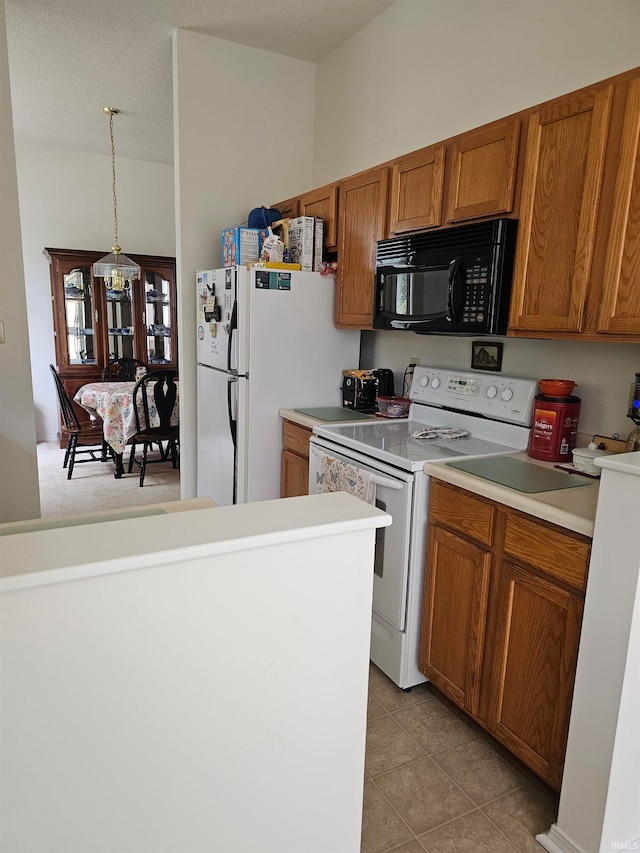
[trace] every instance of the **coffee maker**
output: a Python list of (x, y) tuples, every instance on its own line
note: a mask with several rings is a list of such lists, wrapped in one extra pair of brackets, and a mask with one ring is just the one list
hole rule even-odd
[(627, 452), (634, 452), (640, 450), (640, 373), (636, 373), (634, 391), (633, 395), (627, 416), (633, 421), (636, 426), (629, 434), (627, 438), (626, 449)]
[(364, 413), (375, 413), (377, 409), (376, 398), (380, 396), (394, 396), (394, 385), (393, 372), (389, 369), (348, 369), (342, 371), (343, 378), (342, 383), (342, 397), (343, 407)]

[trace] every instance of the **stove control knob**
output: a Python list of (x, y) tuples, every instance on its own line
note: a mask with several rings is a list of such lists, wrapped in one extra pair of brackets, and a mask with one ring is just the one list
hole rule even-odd
[(497, 388), (495, 385), (491, 385), (487, 390), (487, 396), (491, 399), (495, 398), (497, 394)]
[(505, 402), (511, 400), (513, 397), (513, 390), (510, 388), (505, 388), (501, 393), (501, 397)]
[(419, 381), (421, 387), (425, 387), (429, 384), (429, 380), (427, 376), (422, 376)]
[(441, 384), (441, 382), (440, 378), (436, 376), (432, 379), (431, 383), (431, 387), (435, 389), (439, 388)]

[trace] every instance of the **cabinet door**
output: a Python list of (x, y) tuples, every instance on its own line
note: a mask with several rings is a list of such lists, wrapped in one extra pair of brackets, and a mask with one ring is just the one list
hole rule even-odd
[(447, 222), (457, 222), (485, 216), (509, 213), (513, 208), (520, 126), (520, 120), (517, 116), (467, 133), (453, 142), (448, 195)]
[(389, 210), (389, 233), (394, 234), (435, 227), (441, 224), (446, 148), (442, 146), (431, 146), (400, 158), (392, 167), (391, 188)]
[(499, 583), (498, 605), (496, 611), (496, 643), (490, 657), (491, 667), (488, 725), (491, 732), (515, 754), (558, 791), (560, 786), (567, 734), (582, 614), (582, 600), (571, 593), (514, 565), (504, 562), (498, 571)]
[(307, 460), (288, 450), (283, 450), (281, 462), (281, 496), (282, 498), (306, 495), (309, 493), (308, 481), (309, 477), (309, 464)]
[(473, 715), (477, 716), (483, 655), (491, 562), (491, 554), (437, 526), (430, 526), (424, 592), (423, 620), (420, 655), (420, 669), (432, 682), (455, 702)]
[(598, 328), (600, 332), (640, 336), (640, 77), (630, 82), (623, 126), (617, 176), (607, 249), (603, 290)]
[(555, 100), (531, 115), (529, 120), (511, 310), (511, 328), (516, 330), (577, 332), (581, 330), (593, 255), (598, 201), (601, 187), (613, 86), (592, 93), (586, 92)]
[(298, 196), (272, 205), (270, 206), (280, 212), (283, 218), (293, 218), (299, 216), (299, 201)]
[(299, 199), (299, 215), (319, 217), (323, 220), (323, 243), (325, 251), (334, 252), (337, 248), (338, 218), (338, 188), (336, 184), (331, 184), (304, 194)]
[(337, 276), (336, 305), (336, 325), (340, 327), (361, 328), (372, 328), (376, 241), (386, 237), (386, 214), (388, 194), (388, 168), (384, 167), (366, 172), (341, 182), (339, 186), (339, 260)]
[(57, 257), (50, 254), (52, 294), (54, 317), (56, 356), (59, 372), (63, 376), (71, 370), (75, 375), (93, 375), (99, 362), (98, 319), (91, 265), (86, 258), (77, 257)]
[(142, 319), (143, 333), (141, 337), (141, 346), (137, 347), (141, 354), (136, 356), (151, 366), (175, 367), (177, 363), (177, 347), (175, 289), (175, 271), (173, 265), (169, 264), (154, 263), (143, 266), (140, 290), (142, 305)]

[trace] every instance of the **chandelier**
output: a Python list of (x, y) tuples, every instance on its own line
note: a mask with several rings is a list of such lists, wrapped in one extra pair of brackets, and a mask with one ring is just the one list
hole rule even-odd
[(120, 109), (104, 106), (103, 111), (109, 115), (109, 127), (111, 148), (112, 182), (114, 225), (114, 242), (111, 253), (94, 263), (93, 269), (94, 276), (103, 278), (108, 289), (118, 292), (122, 292), (130, 288), (130, 281), (139, 279), (141, 274), (140, 267), (128, 257), (122, 253), (118, 241), (118, 228), (114, 137), (113, 128), (113, 117), (119, 113)]

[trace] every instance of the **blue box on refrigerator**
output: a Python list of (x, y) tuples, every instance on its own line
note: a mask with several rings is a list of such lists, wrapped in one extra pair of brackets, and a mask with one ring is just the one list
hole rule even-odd
[(239, 264), (244, 264), (257, 261), (260, 255), (262, 241), (265, 233), (258, 229), (237, 226), (222, 230), (221, 242), (222, 246), (222, 259), (224, 267), (230, 267)]

